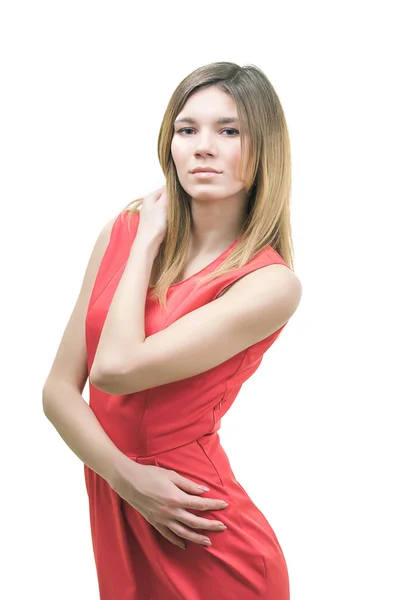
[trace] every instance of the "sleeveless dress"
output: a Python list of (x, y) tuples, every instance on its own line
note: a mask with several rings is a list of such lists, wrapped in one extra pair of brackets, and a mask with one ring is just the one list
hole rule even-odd
[[(210, 538), (213, 546), (208, 547), (186, 540), (187, 549), (183, 550), (165, 538), (135, 509), (115, 492), (104, 479), (84, 464), (85, 483), (88, 495), (91, 534), (101, 600), (290, 600), (287, 565), (276, 535), (264, 516), (235, 477), (218, 435), (222, 418), (233, 403), (242, 385), (257, 369), (265, 352), (279, 336), (284, 326), (268, 337), (248, 348), (216, 367), (192, 377), (138, 392), (120, 396), (105, 393), (89, 384), (89, 404), (107, 435), (124, 454), (137, 463), (171, 469), (199, 484), (211, 489), (199, 496), (225, 500), (230, 506), (218, 511), (189, 511), (201, 517), (220, 520), (228, 527), (224, 531), (193, 530)], [(164, 329), (186, 314), (214, 300), (222, 290), (248, 273), (271, 264), (283, 264), (290, 268), (273, 248), (266, 246), (241, 268), (213, 280), (194, 290), (197, 278), (215, 270), (237, 244), (236, 239), (219, 257), (193, 276), (170, 286), (168, 293), (168, 311), (163, 311), (151, 297), (149, 288), (145, 306), (145, 337)], [(109, 242), (97, 274), (88, 307), (85, 324), (88, 366), (90, 372), (106, 315), (126, 264), (139, 222), (140, 213), (133, 213), (128, 231), (128, 211), (123, 211), (114, 222)]]

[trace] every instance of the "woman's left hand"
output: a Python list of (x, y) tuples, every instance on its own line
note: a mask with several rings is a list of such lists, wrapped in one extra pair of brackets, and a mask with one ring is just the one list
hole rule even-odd
[(137, 236), (147, 241), (154, 242), (161, 244), (165, 236), (167, 227), (167, 216), (168, 200), (165, 185), (154, 192), (145, 197), (141, 207), (139, 224), (137, 232)]

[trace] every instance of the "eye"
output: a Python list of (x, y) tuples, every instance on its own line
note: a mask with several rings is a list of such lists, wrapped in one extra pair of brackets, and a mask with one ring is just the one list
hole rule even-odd
[[(230, 128), (226, 128), (222, 131), (231, 131), (235, 133), (235, 134), (239, 134), (240, 133), (238, 129)], [(228, 136), (231, 137), (233, 136)]]
[[(234, 136), (235, 135), (240, 133), (238, 129), (230, 128), (226, 128), (221, 131), (229, 131), (234, 132)], [(192, 128), (190, 128), (186, 127), (188, 128), (183, 128), (177, 131), (176, 133), (181, 133), (185, 131), (194, 131), (194, 129)], [(232, 135), (228, 135), (228, 137), (235, 137)], [(185, 133), (184, 137), (188, 137)]]

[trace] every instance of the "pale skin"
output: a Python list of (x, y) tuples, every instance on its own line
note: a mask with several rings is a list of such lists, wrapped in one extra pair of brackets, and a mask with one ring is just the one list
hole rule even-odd
[[(46, 384), (48, 403), (51, 408), (57, 385), (63, 380), (81, 392), (89, 375), (92, 385), (108, 393), (127, 394), (190, 377), (220, 364), (250, 346), (267, 337), (286, 323), (295, 311), (301, 298), (301, 284), (295, 274), (284, 265), (270, 265), (248, 274), (237, 281), (219, 298), (179, 319), (167, 328), (146, 338), (144, 332), (144, 314), (147, 291), (154, 273), (153, 262), (165, 232), (165, 218), (168, 199), (161, 188), (146, 198), (141, 211), (140, 225), (122, 276), (110, 306), (100, 339), (91, 374), (87, 373), (84, 321), (90, 293), (109, 238), (114, 218), (105, 226), (97, 241), (89, 263), (79, 298), (65, 332)], [(238, 139), (223, 139), (222, 126), (216, 124), (216, 118), (237, 116), (234, 102), (224, 94), (211, 88), (200, 92), (189, 99), (178, 117), (190, 116), (196, 119), (195, 134), (182, 138), (176, 126), (172, 146), (172, 152), (180, 181), (192, 198), (193, 235), (182, 279), (189, 277), (211, 262), (237, 238), (247, 198), (242, 182), (235, 175), (240, 155)], [(186, 509), (219, 510), (223, 508), (220, 500), (198, 497), (201, 493), (195, 483), (170, 470), (137, 464), (120, 453), (109, 440), (116, 467), (108, 479), (118, 494), (138, 510), (157, 530), (174, 544), (181, 545), (184, 539), (202, 544), (206, 538), (192, 529), (219, 530), (221, 522), (195, 516)], [(196, 179), (188, 172), (199, 165), (207, 165), (222, 171), (216, 178)], [(189, 127), (187, 122), (179, 127)]]
[[(139, 227), (127, 263), (108, 312), (99, 342), (90, 378), (93, 384), (107, 393), (126, 394), (181, 380), (209, 370), (272, 334), (287, 322), (297, 308), (301, 295), (301, 285), (296, 275), (284, 265), (270, 265), (250, 273), (236, 282), (224, 295), (179, 319), (163, 330), (144, 339), (144, 308), (154, 261), (165, 233), (168, 201), (164, 187), (145, 198), (141, 211)], [(190, 97), (175, 121), (171, 149), (178, 176), (182, 185), (191, 196), (192, 228), (192, 250), (200, 244), (202, 252), (195, 253), (192, 261), (208, 264), (236, 239), (243, 220), (248, 199), (243, 182), (238, 177), (241, 150), (235, 101), (215, 87), (202, 90)], [(217, 175), (206, 179), (194, 177), (191, 172), (194, 168), (206, 165), (219, 171)], [(232, 119), (231, 127), (225, 127), (217, 122), (221, 117)], [(185, 276), (192, 274), (190, 264), (185, 270)], [(224, 135), (228, 130), (236, 135)]]
[(88, 405), (81, 396), (88, 379), (88, 371), (85, 332), (85, 319), (91, 292), (103, 257), (109, 242), (115, 217), (102, 228), (95, 244), (87, 266), (79, 295), (63, 335), (54, 361), (43, 388), (43, 409), (45, 414), (74, 453), (87, 465), (106, 480), (117, 493), (137, 510), (167, 539), (175, 545), (185, 548), (185, 540), (204, 545), (208, 538), (192, 530), (221, 531), (222, 521), (199, 517), (188, 511), (218, 511), (227, 507), (227, 503), (219, 499), (203, 497), (199, 485), (171, 470), (151, 465), (140, 465), (123, 454), (106, 434)]
[(90, 377), (92, 384), (104, 392), (119, 395), (132, 393), (188, 378), (211, 369), (272, 334), (288, 321), (294, 312), (300, 300), (301, 288), (297, 278), (291, 270), (282, 265), (269, 265), (244, 276), (221, 297), (185, 315), (166, 328), (145, 338), (144, 329), (144, 310), (152, 265), (159, 245), (138, 230), (124, 271), (110, 306), (101, 334)]

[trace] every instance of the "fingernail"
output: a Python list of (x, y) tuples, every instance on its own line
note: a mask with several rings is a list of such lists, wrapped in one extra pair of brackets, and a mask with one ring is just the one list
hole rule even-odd
[(198, 490), (199, 489), (203, 491), (210, 491), (210, 489), (204, 486), (198, 486)]

